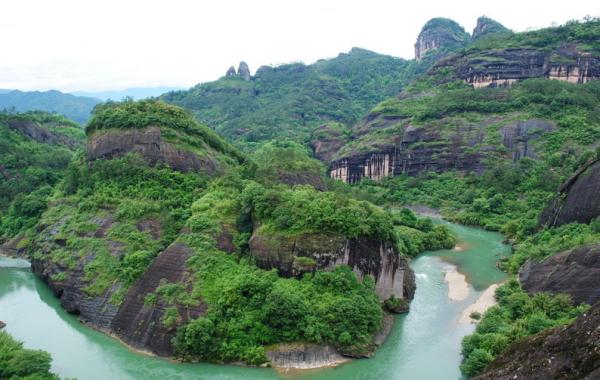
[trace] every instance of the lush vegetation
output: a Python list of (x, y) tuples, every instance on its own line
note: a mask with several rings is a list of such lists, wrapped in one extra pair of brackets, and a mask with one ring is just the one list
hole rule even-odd
[[(59, 116), (38, 112), (30, 112), (25, 114), (0, 113), (0, 192), (0, 241), (11, 237), (23, 230), (32, 227), (46, 207), (46, 200), (52, 191), (51, 187), (61, 179), (76, 147), (80, 145), (84, 136), (80, 128), (71, 121)], [(27, 128), (18, 128), (24, 124)]]
[(464, 338), (462, 345), (463, 363), (461, 367), (462, 371), (469, 376), (474, 376), (483, 370), (494, 358), (505, 350), (511, 343), (550, 328), (570, 323), (578, 316), (587, 310), (590, 306), (584, 305), (574, 306), (568, 296), (564, 295), (553, 296), (542, 293), (537, 294), (531, 297), (521, 289), (519, 283), (515, 280), (511, 280), (497, 289), (496, 294), (498, 305), (488, 309), (477, 326), (475, 333)]
[(18, 112), (38, 111), (42, 111), (59, 115), (75, 121), (79, 123), (85, 123), (89, 118), (93, 107), (101, 101), (90, 97), (75, 96), (54, 90), (43, 92), (35, 91), (27, 92), (16, 90), (5, 93), (0, 93), (0, 110), (10, 110)]
[(355, 48), (349, 52), (327, 60), (322, 60), (310, 65), (294, 63), (273, 67), (262, 66), (249, 82), (239, 78), (222, 78), (217, 81), (198, 85), (187, 91), (170, 92), (161, 97), (166, 101), (186, 108), (197, 118), (228, 138), (240, 141), (250, 146), (255, 142), (286, 138), (299, 142), (306, 142), (312, 130), (323, 123), (335, 120), (349, 125), (362, 117), (367, 110), (380, 101), (399, 92), (402, 87), (418, 73), (424, 72), (432, 62), (415, 63)]
[(22, 343), (17, 341), (4, 331), (0, 331), (0, 378), (5, 379), (59, 380), (59, 377), (50, 372), (52, 357), (47, 352), (39, 350), (25, 349)]
[(219, 152), (224, 153), (241, 161), (242, 157), (234, 148), (209, 128), (194, 121), (190, 115), (182, 109), (156, 100), (150, 100), (134, 101), (129, 98), (121, 102), (108, 102), (98, 105), (94, 108), (92, 118), (86, 126), (86, 132), (89, 136), (98, 131), (116, 129), (139, 129), (152, 126), (160, 127), (163, 134), (166, 138), (183, 145), (190, 146), (197, 149), (203, 149), (209, 147)]

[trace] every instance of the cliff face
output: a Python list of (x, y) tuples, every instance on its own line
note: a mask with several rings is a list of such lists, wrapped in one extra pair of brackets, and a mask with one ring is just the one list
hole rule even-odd
[(113, 331), (125, 342), (135, 347), (149, 349), (161, 356), (174, 356), (171, 341), (175, 334), (177, 326), (205, 314), (206, 306), (201, 304), (195, 305), (177, 305), (179, 315), (184, 318), (177, 325), (167, 326), (163, 323), (166, 306), (161, 300), (152, 305), (145, 302), (146, 296), (155, 292), (162, 282), (175, 284), (181, 282), (187, 274), (185, 262), (191, 253), (191, 249), (182, 243), (174, 243), (158, 256), (143, 275), (128, 291), (125, 296), (125, 300), (120, 306), (111, 326)]
[[(114, 334), (128, 344), (139, 349), (148, 350), (159, 356), (174, 356), (171, 340), (175, 335), (177, 326), (203, 314), (207, 308), (203, 304), (193, 305), (176, 304), (181, 319), (176, 325), (168, 326), (162, 323), (167, 306), (161, 299), (154, 303), (148, 303), (145, 298), (150, 294), (155, 293), (158, 287), (165, 282), (176, 283), (188, 276), (185, 264), (191, 250), (183, 244), (174, 243), (156, 257), (146, 272), (123, 294), (121, 282), (116, 282), (100, 293), (89, 291), (90, 279), (85, 267), (96, 257), (97, 252), (90, 252), (74, 264), (53, 258), (53, 253), (65, 249), (67, 242), (62, 239), (59, 232), (66, 218), (56, 224), (42, 227), (39, 231), (40, 236), (44, 236), (44, 240), (36, 242), (38, 250), (32, 261), (32, 271), (48, 284), (60, 300), (61, 306), (70, 313), (78, 315), (83, 321), (100, 330)], [(107, 239), (108, 230), (120, 227), (111, 214), (104, 218), (96, 220), (97, 228), (81, 238), (103, 239), (103, 245), (109, 247), (111, 255), (120, 256), (124, 255), (121, 242)], [(155, 240), (160, 238), (160, 227), (154, 219), (141, 223), (137, 226), (140, 231), (147, 231)], [(117, 299), (122, 297), (123, 302), (119, 303)], [(63, 277), (56, 277), (61, 272)]]
[(276, 268), (282, 276), (299, 276), (307, 272), (312, 272), (318, 269), (331, 269), (340, 265), (348, 265), (355, 273), (360, 280), (367, 275), (373, 276), (376, 282), (376, 291), (381, 300), (385, 300), (391, 297), (413, 299), (415, 288), (414, 274), (410, 268), (406, 259), (399, 255), (393, 244), (365, 238), (349, 239), (339, 236), (324, 235), (316, 234), (291, 237), (270, 233), (262, 233), (259, 227), (253, 234), (250, 240), (250, 250), (258, 266), (264, 269)]
[(556, 328), (525, 339), (514, 344), (504, 353), (489, 365), (486, 371), (474, 379), (479, 380), (501, 380), (518, 379), (549, 380), (556, 379), (591, 380), (600, 378), (600, 304), (596, 304), (591, 310), (577, 319), (572, 325)]
[(447, 51), (466, 46), (469, 36), (462, 27), (452, 20), (441, 18), (435, 18), (428, 21), (423, 27), (419, 35), (415, 44), (415, 59), (418, 61), (424, 58), (427, 53), (433, 51), (437, 51), (435, 55), (441, 55)]
[(456, 55), (441, 61), (432, 69), (433, 73), (449, 69), (454, 72), (457, 77), (476, 88), (491, 87), (509, 87), (517, 81), (532, 78), (546, 78), (560, 80), (575, 83), (583, 83), (600, 78), (600, 57), (591, 53), (582, 52), (574, 45), (564, 45), (549, 51), (522, 47), (473, 51)]
[(576, 303), (584, 303), (593, 304), (600, 301), (600, 245), (590, 245), (563, 252), (538, 263), (527, 261), (521, 268), (519, 272), (520, 281), (524, 289), (531, 294), (542, 292), (569, 294)]
[[(396, 128), (400, 132), (393, 132), (386, 141), (376, 142), (365, 152), (353, 152), (351, 145), (337, 153), (338, 158), (331, 162), (329, 168), (330, 177), (349, 183), (354, 183), (366, 178), (377, 180), (390, 176), (405, 174), (413, 176), (426, 171), (441, 172), (449, 170), (469, 171), (479, 173), (485, 170), (484, 160), (492, 153), (499, 150), (497, 145), (490, 145), (488, 141), (497, 141), (505, 147), (514, 162), (524, 157), (536, 158), (535, 141), (546, 132), (555, 130), (554, 124), (544, 120), (534, 119), (512, 122), (499, 118), (489, 118), (473, 123), (457, 123), (451, 120), (441, 120), (437, 123), (430, 125), (395, 127), (394, 123), (400, 126), (403, 122), (401, 118), (393, 119), (384, 115), (370, 114), (356, 129), (357, 139), (369, 139), (368, 133), (387, 127)], [(499, 129), (495, 125), (499, 123), (505, 125)]]
[(192, 152), (180, 149), (166, 141), (159, 127), (148, 127), (143, 129), (138, 129), (99, 132), (92, 135), (87, 144), (87, 155), (89, 160), (106, 159), (121, 157), (129, 153), (138, 153), (152, 164), (163, 163), (169, 165), (172, 169), (185, 172), (190, 171), (199, 171), (213, 174), (217, 169), (217, 162), (208, 156), (201, 157)]
[(540, 224), (546, 226), (552, 227), (570, 223), (572, 222), (587, 223), (600, 216), (600, 194), (598, 190), (600, 187), (600, 160), (592, 160), (580, 168), (574, 175), (561, 185), (556, 196), (542, 213), (540, 217)]

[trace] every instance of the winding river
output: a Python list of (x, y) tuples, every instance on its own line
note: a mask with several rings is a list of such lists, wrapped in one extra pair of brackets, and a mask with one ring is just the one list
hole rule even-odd
[[(458, 322), (463, 311), (477, 299), (487, 287), (504, 279), (505, 275), (494, 266), (498, 258), (509, 253), (509, 247), (503, 244), (500, 234), (441, 221), (458, 234), (460, 250), (445, 250), (422, 253), (411, 264), (416, 274), (417, 290), (409, 314), (398, 316), (390, 336), (374, 357), (366, 360), (356, 360), (338, 367), (305, 372), (280, 374), (271, 369), (265, 369), (205, 364), (178, 364), (133, 352), (115, 340), (82, 324), (73, 316), (66, 313), (48, 287), (32, 274), (26, 261), (0, 257), (0, 320), (7, 323), (6, 330), (17, 339), (24, 341), (26, 347), (46, 350), (53, 355), (52, 371), (64, 377), (76, 377), (81, 380), (90, 379), (271, 379), (293, 378), (300, 380), (401, 379), (460, 379), (460, 343), (463, 336), (473, 331), (473, 324)], [(451, 301), (448, 296), (448, 283), (444, 280), (445, 272), (456, 270), (466, 276), (470, 294), (462, 301)]]

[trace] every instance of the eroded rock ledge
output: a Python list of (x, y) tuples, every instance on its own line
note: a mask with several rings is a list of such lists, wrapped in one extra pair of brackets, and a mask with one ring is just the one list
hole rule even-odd
[(96, 132), (90, 138), (87, 145), (87, 156), (89, 160), (104, 159), (110, 159), (124, 156), (129, 153), (138, 153), (152, 164), (163, 163), (169, 165), (172, 169), (184, 172), (193, 171), (213, 173), (217, 170), (217, 162), (208, 156), (200, 156), (193, 152), (179, 149), (165, 140), (160, 127), (150, 127), (140, 129), (105, 131)]
[(264, 269), (278, 268), (280, 275), (286, 276), (296, 276), (319, 269), (331, 269), (340, 265), (348, 265), (355, 273), (360, 280), (367, 275), (373, 276), (376, 283), (376, 291), (381, 300), (385, 300), (391, 297), (412, 299), (416, 288), (414, 274), (406, 259), (401, 257), (392, 243), (367, 238), (349, 239), (339, 236), (334, 236), (322, 234), (308, 234), (292, 237), (271, 233), (264, 233), (256, 229), (250, 240), (250, 250), (258, 266)]

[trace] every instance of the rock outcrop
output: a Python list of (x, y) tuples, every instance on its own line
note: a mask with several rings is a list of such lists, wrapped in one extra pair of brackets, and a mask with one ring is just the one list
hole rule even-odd
[(356, 274), (360, 280), (367, 275), (372, 275), (376, 283), (376, 291), (381, 300), (385, 300), (391, 297), (412, 299), (415, 291), (415, 281), (414, 274), (406, 259), (399, 254), (393, 244), (387, 242), (364, 238), (349, 239), (339, 236), (316, 234), (292, 237), (271, 233), (262, 233), (259, 227), (253, 234), (250, 240), (250, 251), (258, 266), (264, 269), (276, 268), (281, 276), (297, 276), (320, 269), (330, 270), (339, 265), (348, 265)]
[(557, 196), (550, 203), (540, 216), (540, 224), (544, 226), (553, 227), (574, 222), (585, 223), (589, 223), (600, 215), (600, 193), (598, 190), (600, 187), (600, 159), (596, 159), (590, 161), (584, 165), (570, 178), (559, 187)]
[(419, 35), (415, 44), (415, 57), (417, 61), (421, 60), (429, 52), (436, 51), (436, 59), (450, 51), (466, 46), (470, 37), (461, 26), (452, 20), (443, 18), (435, 18), (428, 21), (423, 27)]
[(229, 78), (232, 77), (236, 77), (237, 75), (235, 68), (232, 65), (226, 72), (225, 76)]
[(502, 128), (501, 132), (503, 145), (512, 153), (513, 163), (525, 157), (532, 158), (536, 158), (536, 153), (534, 145), (531, 143), (546, 133), (555, 130), (556, 126), (552, 123), (544, 120), (532, 119), (511, 124), (510, 124)]
[(476, 88), (491, 87), (510, 87), (517, 81), (532, 78), (546, 78), (560, 80), (575, 83), (583, 83), (600, 78), (600, 57), (581, 51), (574, 45), (562, 45), (564, 46), (549, 51), (540, 49), (521, 47), (487, 50), (474, 52), (470, 51), (465, 53), (454, 55), (437, 63), (431, 72), (434, 73), (448, 69), (454, 72), (457, 77)]
[[(187, 246), (177, 243), (171, 245), (156, 257), (146, 272), (129, 288), (125, 294), (121, 294), (122, 283), (117, 281), (102, 292), (89, 292), (90, 279), (86, 272), (86, 267), (94, 258), (97, 252), (89, 252), (73, 264), (52, 258), (53, 252), (64, 249), (67, 243), (63, 241), (59, 232), (66, 219), (55, 224), (41, 227), (38, 232), (41, 240), (37, 241), (36, 252), (31, 261), (33, 272), (48, 284), (60, 301), (61, 305), (67, 312), (78, 315), (81, 320), (92, 327), (116, 336), (131, 346), (161, 356), (174, 356), (171, 341), (176, 332), (176, 326), (167, 326), (163, 319), (167, 305), (160, 299), (155, 303), (148, 303), (146, 297), (155, 291), (162, 282), (175, 283), (187, 276), (186, 261), (191, 251)], [(81, 237), (101, 239), (110, 250), (112, 255), (122, 255), (122, 246), (119, 242), (108, 240), (107, 233), (118, 224), (111, 214), (104, 218), (92, 221), (99, 227)], [(175, 305), (182, 320), (177, 325), (189, 319), (202, 315), (207, 307), (201, 303), (197, 305)], [(140, 231), (156, 223), (156, 221), (146, 221), (137, 225)], [(150, 235), (154, 234), (156, 239), (161, 238), (155, 227), (154, 232), (148, 229)], [(123, 299), (121, 303), (115, 297)]]
[(511, 33), (511, 31), (500, 23), (492, 19), (485, 16), (482, 16), (477, 19), (477, 23), (472, 33), (472, 40), (476, 40), (480, 38), (494, 34), (501, 33)]
[[(111, 324), (112, 330), (125, 342), (134, 347), (142, 349), (149, 349), (154, 353), (161, 356), (174, 356), (171, 340), (176, 332), (176, 325), (172, 326), (166, 325), (163, 320), (167, 305), (160, 300), (155, 304), (149, 304), (145, 301), (147, 296), (154, 293), (162, 282), (169, 283), (180, 283), (187, 274), (185, 262), (191, 253), (191, 249), (183, 244), (179, 243), (174, 243), (161, 253), (152, 263), (148, 269), (127, 292), (123, 302), (120, 306)], [(206, 310), (206, 305), (199, 304), (195, 306), (189, 305), (177, 305), (179, 315), (183, 318), (177, 325), (183, 324), (189, 320), (203, 315)]]
[(267, 350), (266, 355), (272, 366), (276, 368), (287, 369), (311, 369), (335, 366), (348, 361), (349, 359), (343, 356), (332, 347), (327, 345), (321, 345), (306, 343), (292, 343), (290, 344), (281, 344), (271, 349)]
[(7, 122), (8, 127), (13, 130), (17, 131), (37, 142), (47, 144), (58, 144), (67, 146), (69, 148), (74, 149), (81, 146), (81, 142), (67, 136), (55, 133), (45, 128), (30, 120), (9, 119)]
[(560, 327), (529, 337), (514, 344), (490, 364), (484, 373), (474, 378), (474, 380), (510, 380), (517, 379), (540, 380), (592, 380), (600, 378), (600, 303), (593, 305), (591, 310), (579, 317), (572, 325)]
[(141, 129), (119, 130), (99, 131), (90, 136), (87, 146), (87, 156), (89, 160), (108, 159), (125, 156), (130, 153), (138, 153), (152, 164), (163, 163), (169, 165), (172, 169), (184, 172), (193, 171), (213, 173), (217, 170), (217, 162), (209, 156), (200, 156), (193, 152), (177, 148), (172, 144), (166, 141), (160, 127), (148, 127)]
[(550, 257), (541, 262), (527, 261), (521, 268), (519, 272), (520, 281), (524, 290), (531, 294), (546, 292), (554, 294), (565, 293), (571, 296), (574, 302), (593, 304), (600, 301), (600, 245), (589, 245), (566, 251)]
[(241, 78), (247, 81), (251, 80), (251, 76), (249, 67), (247, 63), (243, 61), (242, 60), (239, 64), (238, 70), (237, 71), (237, 75)]
[[(337, 158), (329, 166), (330, 177), (349, 183), (355, 183), (364, 178), (379, 180), (385, 177), (403, 174), (414, 175), (427, 171), (442, 172), (449, 170), (472, 171), (478, 173), (484, 171), (484, 164), (485, 152), (495, 148), (483, 145), (487, 125), (498, 120), (492, 119), (477, 123), (461, 125), (449, 121), (442, 127), (438, 125), (430, 125), (420, 126), (408, 125), (399, 129), (398, 134), (390, 136), (388, 141), (373, 144), (367, 152), (354, 152), (350, 143), (348, 149), (338, 151)], [(381, 115), (371, 115), (356, 129), (367, 135), (366, 131), (380, 129), (383, 125), (397, 123), (402, 125), (402, 119), (394, 119)]]
[(232, 66), (228, 69), (225, 75), (226, 78), (240, 78), (246, 81), (248, 81), (251, 79), (251, 75), (249, 67), (247, 63), (241, 60), (236, 73), (236, 69)]

